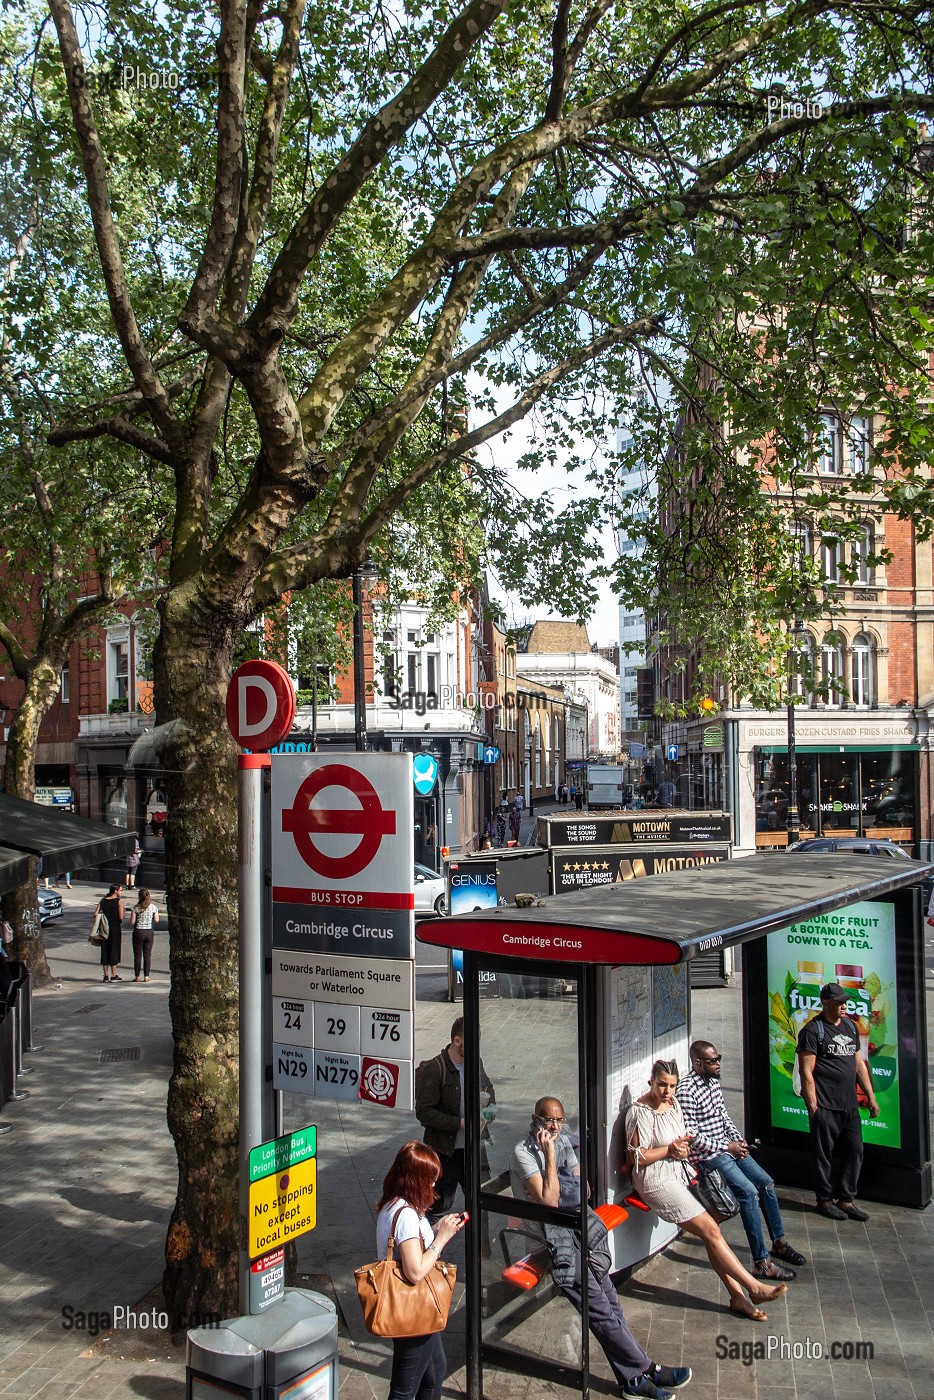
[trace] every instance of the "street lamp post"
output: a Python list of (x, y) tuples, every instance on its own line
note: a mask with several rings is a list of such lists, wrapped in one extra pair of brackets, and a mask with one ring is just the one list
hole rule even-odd
[(368, 589), (376, 575), (375, 567), (370, 559), (366, 558), (353, 569), (352, 576), (354, 711), (355, 752), (364, 752), (367, 748), (366, 703), (363, 622), (363, 588), (365, 583)]
[(787, 699), (787, 752), (789, 779), (789, 802), (786, 821), (787, 829), (787, 842), (789, 846), (800, 839), (800, 822), (798, 808), (798, 791), (796, 753), (795, 711), (794, 694), (792, 688), (792, 681), (796, 660), (801, 654), (801, 640), (804, 627), (803, 621), (796, 617), (793, 622), (793, 642), (789, 657), (789, 669)]

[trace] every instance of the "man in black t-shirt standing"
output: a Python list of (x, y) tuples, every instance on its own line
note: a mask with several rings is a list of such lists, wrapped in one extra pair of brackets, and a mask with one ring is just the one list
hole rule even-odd
[[(848, 993), (836, 982), (820, 988), (821, 1014), (802, 1028), (797, 1041), (803, 1097), (810, 1116), (810, 1132), (817, 1174), (817, 1211), (833, 1219), (867, 1221), (869, 1215), (853, 1204), (863, 1157), (863, 1142), (856, 1090), (857, 1079), (868, 1098), (870, 1116), (875, 1119), (880, 1113), (868, 1068), (860, 1053), (858, 1030), (844, 1013)], [(838, 1162), (831, 1163), (836, 1148)]]

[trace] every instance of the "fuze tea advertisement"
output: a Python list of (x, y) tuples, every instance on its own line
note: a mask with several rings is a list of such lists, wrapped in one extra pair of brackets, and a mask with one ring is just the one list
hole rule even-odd
[(771, 1126), (809, 1132), (808, 1113), (801, 1094), (800, 1074), (795, 1045), (802, 1026), (821, 1013), (820, 986), (836, 981), (849, 993), (844, 1012), (857, 1025), (861, 1052), (869, 1067), (881, 1115), (870, 1121), (862, 1088), (857, 1085), (864, 1141), (894, 1147), (901, 1146), (898, 1074), (895, 967), (895, 916), (891, 903), (860, 902), (768, 935), (768, 962)]

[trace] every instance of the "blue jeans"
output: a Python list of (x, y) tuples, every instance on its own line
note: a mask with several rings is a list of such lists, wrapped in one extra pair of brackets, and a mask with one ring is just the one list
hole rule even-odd
[(441, 1331), (427, 1336), (399, 1339), (393, 1341), (393, 1362), (388, 1400), (440, 1400), (442, 1387), (446, 1372), (446, 1362)]
[(767, 1258), (769, 1252), (765, 1244), (760, 1215), (760, 1204), (772, 1242), (784, 1236), (784, 1228), (772, 1177), (750, 1156), (738, 1160), (727, 1151), (698, 1165), (699, 1170), (718, 1169), (734, 1194), (740, 1207), (740, 1213), (755, 1264)]

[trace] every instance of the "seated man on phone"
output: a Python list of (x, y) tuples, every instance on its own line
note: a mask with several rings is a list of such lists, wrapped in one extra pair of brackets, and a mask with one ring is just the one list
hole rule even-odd
[[(513, 1196), (548, 1206), (571, 1210), (580, 1208), (580, 1167), (574, 1148), (564, 1131), (565, 1115), (561, 1101), (546, 1095), (536, 1103), (527, 1137), (514, 1148), (509, 1166)], [(630, 1333), (617, 1294), (607, 1271), (609, 1259), (603, 1255), (603, 1270), (595, 1271), (597, 1260), (591, 1252), (587, 1275), (589, 1328), (601, 1346), (620, 1385), (620, 1394), (652, 1400), (668, 1400), (671, 1390), (687, 1384), (691, 1377), (690, 1368), (673, 1368), (653, 1363)], [(577, 1270), (555, 1272), (555, 1283), (580, 1312), (582, 1296), (580, 1249), (576, 1250)], [(563, 1232), (562, 1227), (546, 1226), (544, 1232), (556, 1265), (554, 1235)]]

